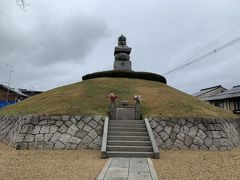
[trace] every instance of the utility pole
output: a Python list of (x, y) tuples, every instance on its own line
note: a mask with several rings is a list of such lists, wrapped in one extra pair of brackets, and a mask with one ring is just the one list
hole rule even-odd
[(10, 85), (11, 75), (13, 72), (13, 70), (12, 65), (6, 64), (9, 69), (9, 74), (8, 81), (8, 85), (7, 98), (7, 106), (9, 103), (9, 95)]

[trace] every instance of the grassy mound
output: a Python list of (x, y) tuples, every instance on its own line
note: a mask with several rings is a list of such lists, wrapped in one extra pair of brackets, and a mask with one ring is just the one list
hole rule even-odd
[(133, 95), (138, 94), (142, 95), (143, 101), (142, 100), (143, 116), (160, 116), (183, 117), (224, 117), (235, 118), (234, 114), (228, 111), (221, 109), (200, 101), (196, 98), (159, 82), (153, 81), (135, 79), (117, 78), (97, 78), (57, 88), (25, 100), (17, 104), (4, 108), (0, 111), (0, 115), (29, 114), (42, 114), (53, 115), (62, 114), (66, 115), (83, 114), (85, 115), (92, 114), (106, 115), (108, 111), (109, 103), (110, 102), (108, 96), (111, 93), (115, 93), (118, 97), (117, 102), (124, 100), (128, 100), (134, 104)]

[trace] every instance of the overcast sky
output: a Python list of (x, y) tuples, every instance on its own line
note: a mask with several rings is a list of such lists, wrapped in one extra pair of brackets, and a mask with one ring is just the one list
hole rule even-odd
[[(84, 74), (105, 70), (111, 70), (114, 63), (113, 50), (117, 43), (117, 39), (120, 34), (124, 34), (127, 38), (128, 44), (132, 49), (131, 60), (133, 64), (133, 69), (137, 71), (147, 71), (162, 74), (184, 63), (188, 58), (200, 56), (240, 36), (240, 0), (168, 0), (123, 0), (119, 1), (101, 0), (93, 0), (89, 1), (79, 0), (26, 0), (30, 4), (24, 11), (17, 6), (15, 0), (0, 0), (0, 83), (8, 83), (9, 68), (6, 64), (12, 65), (13, 71), (10, 83), (11, 87), (24, 88), (30, 88), (36, 90), (45, 90), (80, 81)], [(166, 75), (167, 80), (169, 85), (188, 93), (193, 93), (203, 88), (220, 84), (227, 88), (240, 84), (240, 42), (228, 48), (176, 72)]]

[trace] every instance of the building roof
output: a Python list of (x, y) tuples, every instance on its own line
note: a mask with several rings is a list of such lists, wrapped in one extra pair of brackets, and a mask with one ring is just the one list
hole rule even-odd
[(214, 86), (202, 89), (198, 92), (193, 94), (193, 96), (198, 97), (204, 94), (219, 88), (222, 88), (227, 89), (223, 87), (220, 85), (216, 85), (218, 86)]
[(208, 97), (203, 98), (203, 99), (208, 101), (213, 100), (218, 100), (231, 98), (240, 97), (240, 85), (236, 85), (238, 86), (232, 86), (234, 87), (230, 89), (223, 92), (219, 94), (214, 96)]
[(5, 88), (3, 89), (9, 90), (9, 92), (15, 93), (21, 96), (27, 97), (29, 96), (19, 91), (9, 87), (2, 84), (0, 84), (0, 88)]

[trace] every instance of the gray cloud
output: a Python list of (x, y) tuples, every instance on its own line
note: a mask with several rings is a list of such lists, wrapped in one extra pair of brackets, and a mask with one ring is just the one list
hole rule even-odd
[[(81, 80), (82, 75), (96, 71), (111, 69), (113, 62), (113, 51), (118, 36), (123, 32), (127, 37), (128, 43), (132, 48), (131, 59), (135, 70), (155, 72), (161, 74), (184, 63), (186, 59), (193, 56), (197, 57), (227, 42), (240, 35), (240, 27), (209, 47), (204, 48), (210, 43), (217, 39), (239, 23), (240, 1), (232, 0), (224, 1), (214, 0), (190, 1), (192, 0), (174, 1), (156, 0), (144, 1), (134, 0), (130, 1), (122, 0), (121, 3), (105, 0), (80, 1), (76, 0), (55, 0), (27, 1), (31, 4), (24, 12), (15, 5), (15, 1), (3, 0), (0, 9), (0, 81), (7, 81), (8, 75), (5, 63), (11, 64), (15, 67), (11, 83), (15, 86), (33, 86), (40, 89), (47, 89)], [(220, 84), (228, 88), (239, 83), (240, 72), (237, 68), (240, 66), (239, 43), (199, 62), (166, 76), (170, 85), (181, 90), (191, 93), (205, 87)]]

